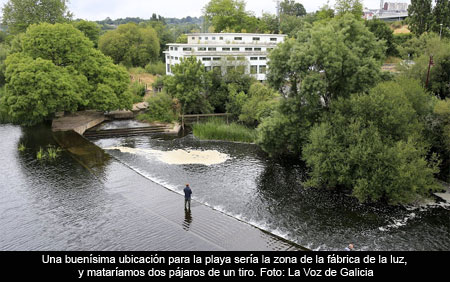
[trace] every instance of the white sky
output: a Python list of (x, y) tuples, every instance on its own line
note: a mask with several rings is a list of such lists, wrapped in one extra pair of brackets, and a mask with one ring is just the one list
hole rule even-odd
[[(112, 19), (130, 17), (139, 17), (145, 19), (149, 19), (154, 12), (164, 17), (173, 17), (182, 18), (188, 16), (197, 17), (202, 15), (202, 9), (210, 0), (70, 0), (69, 6), (69, 10), (74, 14), (74, 18), (79, 18), (89, 20), (102, 20), (109, 16)], [(275, 0), (246, 0), (247, 5), (246, 9), (253, 12), (258, 16), (262, 15), (262, 11), (275, 13)], [(296, 0), (304, 5), (307, 11), (311, 12), (315, 11), (328, 2), (333, 7), (335, 0)], [(380, 0), (363, 0), (365, 7), (372, 8), (378, 8), (380, 5)], [(389, 0), (388, 2), (411, 2), (408, 0)], [(0, 0), (0, 8), (9, 1), (7, 0)]]

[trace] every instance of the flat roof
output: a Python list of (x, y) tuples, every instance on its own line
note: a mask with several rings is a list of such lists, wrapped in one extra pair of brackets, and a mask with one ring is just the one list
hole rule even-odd
[(234, 36), (238, 35), (245, 36), (276, 36), (285, 37), (288, 35), (284, 34), (267, 34), (249, 33), (189, 33), (185, 35), (192, 36), (217, 36), (230, 35)]

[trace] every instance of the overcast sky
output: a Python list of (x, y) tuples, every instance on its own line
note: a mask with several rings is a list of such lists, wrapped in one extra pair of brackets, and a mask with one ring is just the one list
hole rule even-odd
[[(74, 18), (79, 18), (89, 20), (102, 20), (109, 16), (111, 19), (130, 17), (138, 17), (146, 19), (150, 18), (153, 13), (161, 15), (164, 17), (173, 17), (182, 18), (188, 16), (196, 17), (201, 16), (203, 8), (210, 0), (70, 0), (69, 9), (74, 15)], [(258, 16), (262, 15), (262, 11), (266, 12), (275, 13), (276, 7), (275, 0), (246, 0), (247, 5), (246, 9), (253, 12)], [(308, 12), (315, 11), (328, 2), (327, 0), (296, 0), (303, 4)], [(379, 0), (363, 0), (365, 7), (372, 8), (377, 8), (381, 5)], [(391, 0), (385, 2), (411, 2), (406, 0)], [(9, 0), (0, 0), (0, 7), (2, 7)], [(335, 1), (329, 0), (330, 5), (333, 6)]]

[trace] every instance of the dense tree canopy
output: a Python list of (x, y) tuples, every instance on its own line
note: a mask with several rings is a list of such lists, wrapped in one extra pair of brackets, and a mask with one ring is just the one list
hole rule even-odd
[(150, 62), (154, 62), (159, 58), (160, 44), (156, 31), (151, 27), (142, 27), (132, 23), (121, 25), (115, 30), (109, 31), (99, 38), (99, 48), (104, 54), (113, 58), (114, 62), (118, 64), (121, 63), (128, 67), (135, 66), (145, 67)]
[(393, 204), (406, 203), (416, 200), (418, 196), (427, 196), (430, 190), (439, 189), (433, 175), (438, 172), (436, 161), (427, 162), (427, 145), (422, 138), (424, 125), (421, 119), (432, 112), (432, 96), (428, 95), (418, 82), (411, 80), (401, 80), (396, 82), (381, 83), (367, 94), (355, 94), (346, 99), (340, 99), (334, 102), (330, 112), (325, 117), (323, 122), (315, 126), (311, 131), (308, 144), (304, 149), (304, 158), (308, 166), (312, 168), (311, 179), (307, 182), (308, 186), (317, 187), (342, 188), (351, 190), (353, 195), (363, 202), (375, 202), (383, 200)]
[(203, 12), (205, 18), (212, 26), (215, 32), (221, 32), (225, 31), (232, 32), (256, 32), (259, 28), (259, 19), (245, 10), (246, 5), (244, 1), (240, 0), (211, 0), (204, 8)]
[(129, 83), (129, 77), (126, 70), (113, 64), (111, 60), (93, 47), (93, 43), (70, 24), (44, 24), (30, 26), (25, 34), (21, 39), (21, 51), (10, 55), (6, 61), (6, 92), (1, 102), (7, 107), (9, 115), (23, 124), (32, 125), (51, 117), (56, 111), (74, 111), (80, 109), (93, 109), (107, 111), (131, 107), (131, 97), (127, 91)]
[(100, 35), (101, 29), (99, 25), (97, 23), (83, 20), (81, 20), (73, 23), (73, 24), (78, 30), (82, 31), (84, 35), (88, 38), (94, 43), (94, 47), (97, 47)]
[(343, 15), (349, 13), (353, 14), (357, 19), (361, 19), (361, 18), (363, 14), (363, 5), (362, 0), (336, 0), (335, 9), (336, 13), (338, 16)]
[(191, 114), (208, 113), (212, 111), (212, 108), (206, 98), (206, 92), (211, 83), (208, 77), (208, 75), (202, 62), (195, 57), (189, 57), (187, 58), (183, 58), (180, 63), (173, 66), (172, 70), (173, 76), (168, 76), (165, 81), (166, 91), (174, 98), (178, 99), (181, 105), (181, 114)]
[(286, 98), (282, 100), (278, 113), (267, 119), (259, 127), (261, 135), (258, 141), (264, 150), (272, 154), (292, 153), (300, 155), (302, 146), (306, 140), (310, 128), (330, 105), (332, 101), (340, 97), (347, 97), (352, 93), (368, 91), (378, 80), (380, 76), (380, 68), (385, 49), (383, 43), (376, 40), (374, 35), (365, 27), (363, 22), (348, 14), (327, 22), (316, 24), (312, 28), (299, 33), (297, 40), (290, 39), (271, 52), (270, 56), (268, 82)]
[(293, 0), (285, 0), (281, 2), (280, 3), (280, 14), (294, 16), (299, 17), (307, 15), (306, 10), (302, 4), (297, 2)]
[(9, 32), (15, 34), (25, 32), (28, 26), (44, 22), (51, 23), (58, 23), (67, 22), (72, 16), (67, 7), (67, 0), (10, 0), (3, 6), (3, 12), (2, 23), (8, 27)]
[(447, 38), (439, 39), (439, 35), (433, 34), (424, 34), (419, 38), (415, 53), (423, 54), (415, 60), (415, 64), (408, 70), (406, 72), (407, 75), (422, 82), (425, 87), (428, 74), (428, 65), (430, 60), (430, 56), (433, 56), (433, 61), (434, 65), (431, 67), (428, 87), (434, 94), (442, 99), (450, 98), (450, 42)]
[(430, 30), (432, 22), (432, 0), (411, 0), (411, 4), (408, 9), (408, 18), (409, 28), (412, 32), (418, 36)]

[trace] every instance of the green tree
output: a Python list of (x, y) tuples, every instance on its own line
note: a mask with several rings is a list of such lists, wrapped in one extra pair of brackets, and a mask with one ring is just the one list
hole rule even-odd
[[(427, 114), (431, 114), (432, 106), (432, 99), (417, 82), (410, 80), (381, 83), (367, 94), (355, 94), (346, 99), (340, 99), (334, 102), (330, 112), (321, 123), (316, 125), (311, 131), (308, 144), (304, 148), (304, 160), (311, 169), (310, 178), (307, 182), (307, 186), (320, 188), (324, 187), (350, 190), (354, 196), (362, 202), (376, 202), (382, 200), (387, 201), (392, 204), (407, 203), (416, 200), (418, 196), (427, 196), (430, 190), (435, 190), (439, 187), (434, 178), (434, 174), (438, 172), (437, 163), (433, 161), (427, 161), (427, 151), (428, 147), (423, 138), (424, 123), (420, 121), (421, 114), (415, 111), (414, 103), (410, 102), (409, 98), (426, 101)], [(414, 90), (412, 95), (409, 90)]]
[(387, 23), (382, 21), (378, 19), (374, 19), (369, 21), (365, 21), (366, 26), (368, 27), (371, 32), (375, 34), (376, 38), (379, 40), (384, 40), (386, 43), (386, 56), (398, 56), (399, 54), (396, 46), (394, 42), (394, 38), (393, 31), (388, 25)]
[(434, 94), (442, 99), (449, 98), (450, 96), (450, 41), (446, 39), (439, 40), (439, 36), (435, 35), (428, 36), (425, 42), (426, 46), (420, 48), (422, 55), (415, 60), (415, 64), (409, 69), (406, 71), (406, 75), (421, 81), (425, 87), (428, 74), (428, 65), (430, 60), (430, 56), (433, 56), (433, 60), (434, 64), (431, 68), (428, 87)]
[[(433, 22), (431, 28), (432, 31), (438, 34), (442, 33), (442, 36), (449, 37), (450, 37), (450, 1), (448, 0), (435, 0), (436, 4), (434, 8), (433, 9)], [(442, 27), (441, 29), (441, 25), (442, 23)]]
[(172, 71), (173, 75), (166, 78), (164, 83), (168, 94), (177, 99), (181, 105), (181, 114), (195, 114), (208, 113), (212, 111), (212, 108), (206, 98), (206, 91), (210, 85), (210, 81), (203, 65), (196, 57), (189, 57), (187, 58), (183, 58), (180, 63), (173, 66)]
[(9, 0), (3, 7), (3, 12), (2, 23), (7, 26), (9, 32), (15, 34), (25, 32), (28, 26), (44, 22), (51, 23), (61, 23), (66, 22), (72, 18), (72, 14), (68, 11), (67, 0)]
[(284, 15), (296, 16), (297, 17), (305, 16), (307, 14), (306, 10), (302, 4), (297, 2), (293, 0), (285, 0), (280, 3), (280, 13)]
[(10, 47), (5, 43), (0, 43), (0, 88), (4, 85), (5, 81), (5, 72), (6, 68), (5, 63), (6, 57), (9, 55), (10, 51)]
[(56, 111), (75, 111), (79, 109), (92, 109), (106, 111), (127, 108), (131, 108), (131, 96), (127, 91), (129, 83), (128, 73), (124, 69), (113, 64), (111, 59), (105, 56), (99, 51), (93, 48), (93, 43), (70, 24), (44, 24), (30, 26), (27, 31), (21, 39), (21, 50), (9, 56), (6, 61), (6, 92), (1, 102), (6, 106), (9, 115), (23, 124), (32, 125), (52, 117)]
[(434, 135), (433, 150), (439, 154), (442, 161), (441, 168), (441, 178), (445, 181), (450, 181), (450, 98), (445, 100), (439, 100), (436, 104), (434, 108), (433, 130), (432, 133)]
[(411, 4), (408, 8), (408, 17), (409, 29), (417, 36), (419, 36), (428, 31), (429, 31), (432, 25), (432, 0), (411, 0)]
[(241, 113), (239, 116), (239, 120), (249, 125), (254, 126), (258, 124), (265, 118), (270, 116), (270, 115), (275, 109), (278, 103), (279, 94), (275, 91), (269, 87), (259, 82), (252, 84), (249, 90), (248, 94), (248, 98), (242, 107)]
[[(269, 65), (268, 82), (284, 96), (277, 114), (264, 120), (259, 129), (261, 135), (258, 142), (265, 151), (272, 155), (288, 153), (299, 155), (306, 140), (310, 129), (318, 120), (324, 111), (328, 109), (332, 101), (340, 97), (347, 97), (352, 93), (368, 91), (380, 78), (381, 60), (384, 56), (384, 47), (382, 43), (377, 41), (372, 33), (365, 27), (363, 22), (351, 15), (347, 14), (329, 21), (316, 24), (312, 28), (299, 33), (297, 40), (289, 39), (271, 52)], [(273, 128), (280, 125), (281, 129)]]
[(254, 16), (249, 13), (245, 10), (245, 2), (241, 0), (212, 0), (204, 7), (203, 11), (205, 19), (214, 27), (215, 32), (229, 31), (240, 32), (245, 29), (248, 32), (253, 32), (255, 27), (254, 24)]
[(101, 29), (99, 25), (97, 23), (83, 20), (81, 20), (73, 23), (74, 26), (79, 30), (88, 38), (94, 43), (94, 47), (98, 48), (98, 43), (100, 35)]
[(335, 7), (336, 14), (339, 16), (349, 13), (353, 14), (357, 19), (361, 19), (363, 14), (363, 5), (361, 0), (336, 0)]
[(141, 27), (133, 23), (121, 25), (115, 30), (109, 31), (99, 38), (99, 48), (104, 54), (113, 58), (114, 62), (118, 64), (121, 63), (128, 67), (135, 66), (143, 67), (150, 62), (153, 62), (158, 60), (160, 53), (160, 43), (156, 31), (150, 27)]

